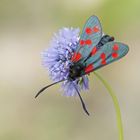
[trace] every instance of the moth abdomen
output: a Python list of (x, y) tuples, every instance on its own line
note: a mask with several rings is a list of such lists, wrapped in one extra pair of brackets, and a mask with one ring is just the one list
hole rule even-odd
[(99, 48), (109, 42), (114, 41), (114, 37), (112, 37), (108, 35), (104, 35), (99, 42), (96, 47), (99, 49)]

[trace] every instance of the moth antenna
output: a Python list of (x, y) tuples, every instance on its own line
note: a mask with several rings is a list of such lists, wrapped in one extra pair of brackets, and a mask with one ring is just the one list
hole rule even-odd
[(73, 84), (73, 85), (76, 91), (77, 92), (82, 105), (83, 109), (88, 116), (90, 115), (88, 111), (87, 110), (86, 106), (79, 92), (74, 83)]
[(36, 94), (35, 98), (37, 98), (43, 91), (52, 86), (56, 84), (64, 81), (68, 79), (63, 79), (65, 80), (61, 80), (53, 83), (44, 87)]

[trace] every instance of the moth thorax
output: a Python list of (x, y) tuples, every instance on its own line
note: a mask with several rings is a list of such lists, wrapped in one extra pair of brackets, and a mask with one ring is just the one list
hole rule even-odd
[(69, 74), (69, 78), (73, 80), (74, 80), (78, 77), (80, 77), (81, 73), (81, 72), (83, 68), (81, 65), (71, 65), (70, 67)]

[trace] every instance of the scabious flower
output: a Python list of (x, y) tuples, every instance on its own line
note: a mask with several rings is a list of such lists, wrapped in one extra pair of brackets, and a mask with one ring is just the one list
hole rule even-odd
[[(77, 28), (63, 28), (59, 30), (57, 34), (55, 34), (50, 43), (50, 47), (47, 50), (43, 51), (42, 56), (43, 64), (48, 70), (49, 74), (53, 81), (59, 81), (68, 78), (70, 65), (72, 64), (71, 62), (71, 58), (75, 51), (77, 47), (79, 39), (79, 29)], [(69, 96), (73, 96), (77, 95), (77, 92), (76, 92), (72, 82), (76, 85), (76, 87), (79, 91), (82, 90), (87, 90), (89, 86), (88, 79), (88, 77), (87, 76), (83, 76), (73, 81), (71, 81), (67, 80), (62, 83), (62, 87), (64, 90), (64, 95)]]

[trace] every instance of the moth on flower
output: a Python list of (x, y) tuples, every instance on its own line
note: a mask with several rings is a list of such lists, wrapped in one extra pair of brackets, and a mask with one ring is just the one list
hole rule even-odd
[(126, 55), (129, 49), (128, 46), (122, 43), (114, 41), (114, 37), (112, 37), (106, 34), (103, 35), (102, 30), (102, 28), (99, 19), (95, 16), (91, 16), (86, 22), (81, 35), (79, 36), (79, 29), (77, 28), (64, 28), (60, 30), (59, 31), (53, 38), (51, 42), (50, 46), (47, 50), (42, 53), (43, 60), (43, 64), (48, 70), (51, 77), (54, 82), (54, 83), (51, 84), (43, 88), (36, 94), (35, 98), (46, 89), (51, 86), (56, 84), (62, 82), (62, 87), (64, 90), (64, 94), (67, 96), (73, 96), (78, 95), (81, 102), (83, 108), (86, 114), (89, 115), (89, 113), (86, 108), (85, 104), (80, 94), (81, 89), (82, 90), (87, 90), (89, 86), (88, 78), (88, 74), (104, 66), (121, 58)]

